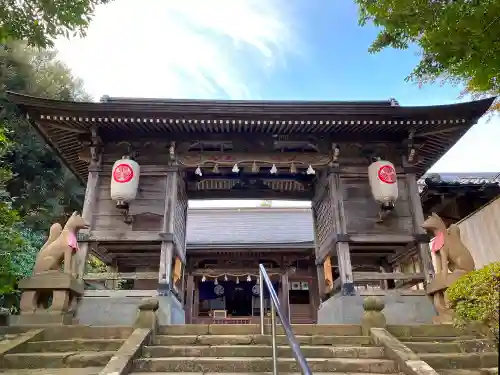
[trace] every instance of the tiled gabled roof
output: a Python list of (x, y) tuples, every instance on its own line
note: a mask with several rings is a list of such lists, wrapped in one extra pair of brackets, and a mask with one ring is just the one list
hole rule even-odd
[(312, 246), (314, 241), (312, 212), (310, 208), (230, 208), (224, 209), (205, 208), (201, 209), (189, 209), (188, 214), (187, 241), (190, 246), (198, 244), (211, 244), (215, 246), (230, 244), (247, 245), (254, 244), (290, 244)]

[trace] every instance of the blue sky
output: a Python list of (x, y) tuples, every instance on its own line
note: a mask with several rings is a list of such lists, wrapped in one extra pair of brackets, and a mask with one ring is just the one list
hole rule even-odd
[[(366, 51), (378, 31), (372, 26), (359, 27), (357, 21), (357, 7), (352, 1), (300, 0), (146, 0), (139, 2), (135, 0), (116, 0), (109, 5), (99, 7), (86, 39), (61, 40), (56, 43), (60, 58), (70, 66), (75, 74), (84, 80), (88, 91), (97, 99), (102, 95), (173, 98), (274, 99), (313, 100), (383, 100), (395, 97), (401, 105), (433, 105), (459, 102), (460, 87), (433, 85), (420, 88), (414, 83), (404, 81), (418, 61), (417, 49), (402, 51), (389, 49), (373, 56)], [(488, 121), (483, 120), (466, 134), (460, 142), (432, 168), (432, 172), (449, 172), (500, 171), (496, 149), (500, 135), (500, 119), (496, 117)]]

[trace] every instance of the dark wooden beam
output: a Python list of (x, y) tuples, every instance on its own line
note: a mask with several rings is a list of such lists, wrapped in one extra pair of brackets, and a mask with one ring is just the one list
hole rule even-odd
[(391, 273), (375, 272), (353, 272), (353, 276), (354, 280), (358, 282), (363, 281), (369, 281), (392, 280), (415, 280), (424, 281), (425, 278), (423, 273), (405, 273), (395, 272)]
[(108, 142), (118, 143), (122, 141), (139, 142), (151, 141), (172, 140), (178, 143), (191, 143), (195, 141), (204, 142), (202, 141), (234, 142), (234, 144), (257, 144), (262, 143), (269, 144), (269, 149), (274, 149), (274, 142), (280, 137), (286, 138), (286, 140), (300, 142), (309, 141), (318, 145), (319, 151), (330, 151), (331, 147), (331, 143), (344, 144), (349, 144), (362, 141), (369, 144), (401, 144), (407, 137), (407, 132), (403, 131), (389, 134), (385, 134), (375, 133), (368, 136), (358, 133), (334, 133), (336, 134), (326, 133), (277, 134), (277, 135), (254, 132), (249, 133), (235, 132), (220, 133), (190, 132), (191, 133), (181, 132), (163, 133), (157, 138), (151, 138), (151, 136), (141, 137), (141, 133), (124, 131), (118, 134), (110, 130), (102, 129), (102, 135), (103, 139)]
[(311, 184), (315, 179), (315, 175), (309, 175), (304, 172), (290, 173), (289, 171), (282, 168), (280, 172), (276, 174), (270, 174), (269, 171), (255, 173), (245, 170), (247, 168), (240, 167), (240, 171), (237, 173), (231, 172), (231, 168), (220, 169), (220, 173), (214, 173), (210, 171), (211, 167), (205, 167), (205, 172), (202, 172), (202, 176), (196, 175), (194, 171), (188, 171), (186, 174), (186, 178), (188, 182), (199, 182), (207, 180), (212, 180), (237, 181), (248, 182), (249, 180), (253, 180), (262, 182), (281, 181), (294, 181), (302, 183), (307, 186)]

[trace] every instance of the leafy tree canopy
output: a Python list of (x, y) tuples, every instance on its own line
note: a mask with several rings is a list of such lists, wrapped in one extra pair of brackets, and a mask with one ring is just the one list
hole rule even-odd
[(96, 5), (108, 3), (111, 0), (0, 0), (0, 44), (4, 44), (10, 40), (22, 40), (27, 41), (29, 45), (45, 48), (54, 46), (52, 40), (60, 36), (68, 37), (71, 35), (77, 35), (84, 36), (95, 10)]
[[(431, 82), (437, 79), (451, 80), (455, 82), (465, 82), (467, 93), (484, 95), (500, 95), (500, 0), (454, 0), (355, 0), (360, 9), (360, 24), (364, 25), (371, 21), (380, 28), (380, 32), (370, 48), (370, 52), (378, 52), (387, 47), (406, 49), (412, 44), (418, 45), (422, 51), (420, 62), (408, 78), (422, 83)], [(496, 103), (498, 109), (500, 109), (500, 103)]]
[(478, 322), (483, 324), (489, 328), (489, 334), (498, 347), (500, 338), (499, 329), (500, 291), (500, 262), (494, 262), (478, 270), (468, 273), (457, 280), (446, 292), (449, 300), (450, 305), (455, 311), (455, 324), (459, 326), (463, 327), (472, 322)]
[(55, 52), (30, 48), (23, 43), (11, 42), (4, 50), (0, 50), (0, 104), (4, 107), (0, 118), (1, 124), (12, 146), (4, 154), (0, 159), (0, 163), (12, 172), (12, 176), (5, 184), (6, 189), (12, 199), (12, 207), (18, 211), (26, 226), (36, 231), (46, 231), (53, 222), (62, 219), (66, 213), (80, 209), (84, 192), (83, 187), (76, 179), (61, 163), (55, 155), (38, 136), (24, 117), (20, 116), (17, 108), (5, 99), (5, 91), (10, 90), (36, 96), (66, 100), (85, 100), (90, 98), (84, 92), (82, 82), (72, 76), (70, 70), (56, 59)]

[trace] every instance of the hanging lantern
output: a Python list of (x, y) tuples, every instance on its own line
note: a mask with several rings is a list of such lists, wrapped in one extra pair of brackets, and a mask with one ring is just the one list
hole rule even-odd
[(216, 277), (214, 280), (214, 285), (218, 285), (218, 280)]
[(199, 176), (202, 176), (202, 172), (200, 167), (198, 166), (195, 171), (195, 174)]
[(128, 203), (136, 198), (139, 184), (140, 168), (139, 164), (125, 155), (123, 158), (115, 162), (112, 168), (112, 174), (110, 190), (111, 199), (116, 202), (118, 207), (126, 207)]
[(206, 281), (206, 279), (205, 275), (203, 275), (201, 281), (204, 282)]
[(257, 173), (259, 172), (259, 168), (256, 162), (254, 161), (252, 165), (252, 166), (251, 172), (253, 173)]
[(221, 173), (220, 172), (219, 169), (218, 164), (215, 164), (213, 168), (212, 173), (217, 174)]
[(306, 173), (309, 175), (313, 175), (315, 174), (315, 170), (313, 169), (312, 165), (309, 165)]
[(239, 173), (240, 170), (239, 169), (238, 165), (236, 164), (235, 163), (232, 169), (232, 172), (235, 173)]
[(224, 276), (224, 281), (227, 282), (228, 280), (228, 278), (226, 274)]
[(279, 171), (278, 170), (275, 164), (273, 164), (271, 170), (270, 168), (270, 172), (271, 174), (275, 174)]
[(369, 165), (368, 172), (369, 182), (374, 199), (384, 207), (394, 207), (394, 204), (398, 197), (397, 177), (394, 165), (390, 161), (378, 160)]
[(246, 280), (247, 282), (251, 282), (252, 280), (250, 275), (248, 275)]
[(292, 162), (291, 166), (290, 167), (290, 173), (294, 174), (297, 173), (297, 169), (294, 163)]
[(239, 284), (239, 277), (236, 277), (236, 284)]

